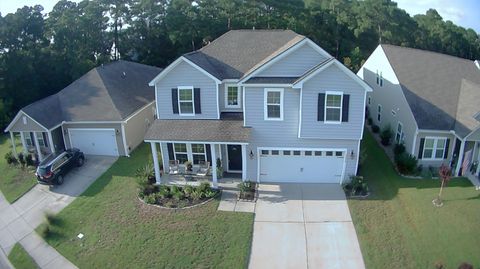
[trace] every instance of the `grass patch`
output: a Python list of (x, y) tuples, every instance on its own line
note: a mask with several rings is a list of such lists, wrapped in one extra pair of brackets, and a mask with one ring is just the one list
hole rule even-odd
[[(32, 167), (30, 167), (23, 169), (17, 167), (13, 167), (7, 164), (4, 157), (7, 152), (12, 151), (11, 141), (8, 137), (4, 135), (0, 135), (0, 171), (2, 171), (0, 177), (0, 189), (4, 195), (7, 200), (12, 203), (19, 198), (36, 184), (36, 180), (34, 175), (34, 171)], [(21, 152), (21, 147), (18, 140), (16, 142), (17, 148), (17, 152)]]
[(367, 200), (348, 200), (349, 206), (367, 268), (435, 268), (435, 264), (442, 264), (447, 268), (456, 268), (463, 262), (467, 262), (476, 266), (480, 266), (480, 246), (478, 239), (480, 235), (480, 193), (476, 191), (469, 181), (463, 178), (452, 179), (449, 184), (444, 190), (444, 206), (436, 209), (432, 204), (432, 200), (437, 196), (440, 185), (440, 180), (425, 179), (421, 180), (407, 179), (397, 175), (392, 164), (369, 132), (365, 132), (362, 147), (366, 148), (368, 156), (361, 172), (369, 184), (372, 194)]
[(12, 264), (16, 269), (30, 269), (39, 268), (35, 262), (31, 257), (19, 243), (16, 243), (8, 256), (8, 258)]
[[(122, 157), (71, 204), (57, 215), (62, 224), (49, 226), (50, 232), (46, 240), (62, 254), (80, 268), (243, 268), (247, 268), (253, 227), (253, 214), (224, 212), (217, 211), (218, 199), (205, 205), (193, 209), (174, 212), (145, 205), (137, 199), (138, 190), (134, 176), (136, 170), (150, 161), (151, 153), (147, 145), (142, 145), (128, 158)], [(76, 237), (80, 232), (86, 236), (82, 240)]]

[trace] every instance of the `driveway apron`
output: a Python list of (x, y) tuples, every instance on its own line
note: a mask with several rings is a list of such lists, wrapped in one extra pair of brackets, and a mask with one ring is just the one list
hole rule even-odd
[(260, 184), (255, 214), (253, 241), (249, 267), (256, 268), (365, 268), (354, 226), (352, 222), (346, 199), (340, 185), (336, 184)]

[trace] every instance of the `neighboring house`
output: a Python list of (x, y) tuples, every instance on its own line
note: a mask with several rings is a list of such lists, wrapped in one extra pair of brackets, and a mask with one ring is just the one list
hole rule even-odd
[(20, 133), (24, 152), (34, 153), (40, 161), (48, 154), (73, 147), (78, 148), (86, 154), (97, 155), (128, 156), (131, 151), (142, 142), (147, 129), (154, 120), (155, 108), (155, 95), (148, 82), (160, 72), (160, 68), (145, 65), (126, 61), (116, 61), (93, 69), (56, 94), (47, 97), (31, 104), (21, 109), (4, 132), (10, 132), (13, 141), (14, 133)]
[[(454, 169), (456, 176), (462, 169), (465, 175), (469, 175), (472, 164), (479, 159), (480, 123), (480, 69), (478, 61), (473, 61), (433, 52), (389, 45), (379, 45), (357, 74), (373, 87), (374, 91), (368, 95), (367, 106), (374, 124), (384, 127), (389, 125), (393, 131), (395, 143), (404, 143), (407, 151), (418, 158), (420, 164), (427, 166), (438, 166), (443, 163), (450, 164)], [(478, 169), (472, 173), (478, 174)]]
[[(187, 160), (197, 164), (203, 161), (209, 161), (212, 167), (216, 167), (218, 157), (225, 172), (241, 173), (242, 179), (263, 182), (306, 182), (341, 183), (349, 180), (349, 176), (356, 175), (360, 143), (363, 131), (366, 92), (372, 90), (361, 79), (309, 39), (289, 30), (234, 30), (226, 33), (200, 50), (183, 55), (161, 72), (149, 85), (155, 86), (158, 118), (146, 134), (145, 141), (151, 143), (157, 181), (161, 182), (157, 154), (160, 145), (165, 172), (169, 171), (169, 160), (177, 160), (182, 164)], [(212, 169), (213, 184), (217, 182), (216, 169)]]

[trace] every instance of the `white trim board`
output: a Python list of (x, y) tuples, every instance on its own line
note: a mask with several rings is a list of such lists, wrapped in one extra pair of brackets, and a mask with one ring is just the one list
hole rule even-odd
[(190, 141), (180, 140), (176, 141), (170, 140), (157, 140), (147, 139), (143, 141), (145, 142), (149, 142), (164, 143), (177, 143), (204, 144), (228, 144), (243, 145), (247, 145), (250, 143), (248, 142), (237, 142), (235, 141), (223, 142), (214, 141), (216, 142), (208, 141)]
[(20, 110), (14, 118), (6, 128), (4, 131), (5, 133), (9, 132), (11, 128), (18, 120), (18, 119), (21, 115), (25, 116), (29, 118), (34, 122), (37, 124), (46, 131), (50, 131), (46, 127), (41, 124), (34, 119), (23, 111), (24, 110)]

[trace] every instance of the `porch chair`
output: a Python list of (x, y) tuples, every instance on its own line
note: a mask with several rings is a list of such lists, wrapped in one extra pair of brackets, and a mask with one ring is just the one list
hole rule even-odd
[(169, 163), (169, 174), (178, 174), (179, 172), (179, 161), (177, 160), (170, 160)]
[(197, 172), (196, 173), (197, 176), (207, 176), (210, 171), (210, 162), (200, 161), (199, 163), (199, 167)]

